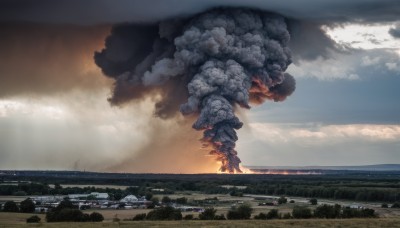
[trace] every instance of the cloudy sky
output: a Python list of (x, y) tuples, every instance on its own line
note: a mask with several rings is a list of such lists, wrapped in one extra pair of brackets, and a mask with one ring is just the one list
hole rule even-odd
[(152, 23), (166, 18), (185, 17), (219, 6), (251, 7), (281, 14), (287, 18), (292, 38), (291, 45), (294, 61), (287, 70), (297, 79), (296, 91), (284, 102), (267, 102), (247, 110), (238, 110), (238, 115), (245, 125), (239, 132), (238, 151), (243, 165), (287, 166), (318, 165), (357, 165), (391, 163), (400, 163), (400, 2), (387, 0), (378, 1), (366, 0), (343, 1), (299, 0), (294, 4), (289, 0), (263, 1), (259, 0), (183, 1), (166, 0), (130, 1), (61, 1), (38, 0), (34, 2), (21, 0), (2, 0), (0, 7), (0, 169), (56, 169), (128, 172), (210, 172), (219, 169), (212, 156), (208, 156), (198, 141), (202, 134), (191, 129), (192, 118), (179, 117), (166, 120), (153, 116), (157, 96), (112, 107), (107, 100), (111, 93), (113, 81), (104, 76), (93, 60), (93, 53), (104, 48), (104, 41), (115, 23)]

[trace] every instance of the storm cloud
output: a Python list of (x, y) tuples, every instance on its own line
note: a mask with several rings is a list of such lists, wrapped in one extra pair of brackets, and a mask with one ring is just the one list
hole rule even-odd
[(390, 28), (389, 33), (391, 35), (396, 38), (400, 38), (400, 23), (395, 26), (396, 27)]
[(79, 0), (62, 0), (57, 2), (49, 0), (38, 0), (33, 2), (28, 0), (5, 0), (1, 2), (0, 13), (0, 19), (9, 21), (13, 20), (24, 21), (30, 21), (46, 23), (93, 24), (130, 22), (154, 22), (169, 18), (192, 15), (205, 11), (212, 8), (222, 6), (255, 8), (261, 10), (274, 12), (290, 18), (301, 19), (315, 21), (334, 21), (345, 22), (354, 21), (377, 22), (398, 20), (398, 16), (400, 13), (400, 2), (396, 0), (355, 0), (351, 1), (343, 0), (330, 0), (326, 1), (310, 0), (300, 0), (295, 2), (288, 0), (272, 0), (268, 1), (256, 0), (204, 0), (200, 1), (194, 0), (188, 0), (184, 1), (176, 0), (149, 0), (145, 1), (137, 0), (121, 0), (117, 1), (107, 0), (88, 0), (83, 2)]

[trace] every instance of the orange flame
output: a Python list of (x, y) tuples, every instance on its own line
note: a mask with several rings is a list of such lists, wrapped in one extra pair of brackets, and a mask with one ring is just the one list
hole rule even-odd
[[(257, 174), (257, 172), (255, 172), (249, 169), (242, 166), (240, 166), (240, 170), (243, 172), (239, 172), (235, 171), (234, 173), (225, 172), (220, 171), (222, 170), (217, 170), (217, 174)], [(217, 162), (220, 164), (223, 164), (219, 162)]]
[[(217, 170), (217, 174), (258, 174), (277, 175), (318, 175), (322, 174), (319, 172), (313, 171), (309, 171), (289, 170), (265, 170), (267, 171), (259, 170), (253, 170), (240, 166), (240, 168), (242, 171), (242, 173), (234, 172), (236, 173), (223, 172), (219, 170)], [(217, 163), (221, 164), (220, 162)]]
[(285, 100), (286, 97), (275, 93), (269, 88), (267, 86), (261, 79), (256, 76), (255, 75), (252, 79), (252, 83), (251, 87), (249, 91), (250, 98), (250, 102), (254, 104), (261, 104), (266, 100), (272, 100), (276, 102)]
[(257, 77), (253, 77), (252, 81), (252, 85), (249, 91), (250, 98), (250, 102), (254, 103), (255, 104), (261, 104), (267, 99), (271, 99), (271, 94), (269, 90), (265, 84)]

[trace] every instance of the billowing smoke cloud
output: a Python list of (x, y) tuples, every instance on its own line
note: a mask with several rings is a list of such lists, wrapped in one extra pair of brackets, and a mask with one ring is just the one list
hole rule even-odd
[(159, 101), (156, 105), (156, 115), (165, 118), (176, 116), (178, 110), (184, 115), (199, 115), (193, 126), (196, 130), (204, 130), (203, 144), (207, 147), (211, 147), (211, 154), (216, 155), (221, 164), (220, 170), (226, 172), (241, 172), (239, 165), (241, 161), (237, 156), (235, 145), (238, 138), (235, 130), (240, 129), (243, 125), (234, 113), (235, 104), (245, 108), (250, 108), (250, 102), (258, 104), (266, 100), (282, 101), (295, 90), (295, 81), (292, 76), (284, 72), (292, 61), (288, 46), (290, 37), (285, 20), (282, 16), (264, 12), (246, 9), (216, 9), (195, 16), (191, 18), (163, 21), (156, 25), (122, 25), (114, 27), (111, 34), (106, 40), (105, 49), (95, 53), (95, 63), (101, 67), (104, 74), (115, 79), (113, 94), (109, 101), (118, 105), (128, 101), (149, 96), (158, 97)]

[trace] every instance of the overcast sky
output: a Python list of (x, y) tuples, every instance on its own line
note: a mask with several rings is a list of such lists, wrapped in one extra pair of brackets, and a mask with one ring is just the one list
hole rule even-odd
[(131, 172), (209, 172), (218, 168), (213, 159), (202, 149), (198, 140), (202, 134), (190, 128), (193, 118), (180, 117), (166, 121), (153, 116), (155, 97), (130, 103), (120, 107), (111, 106), (106, 100), (111, 95), (112, 81), (104, 76), (93, 60), (94, 51), (101, 50), (113, 24), (127, 22), (151, 23), (166, 18), (191, 15), (216, 6), (246, 6), (280, 13), (288, 18), (292, 34), (292, 50), (295, 62), (287, 69), (297, 80), (296, 92), (284, 102), (269, 102), (239, 112), (239, 116), (245, 125), (239, 132), (238, 151), (243, 165), (287, 166), (318, 165), (356, 165), (390, 163), (400, 163), (400, 8), (400, 2), (385, 0), (380, 1), (364, 0), (344, 1), (300, 0), (293, 4), (290, 0), (263, 1), (259, 0), (185, 1), (163, 0), (139, 1), (59, 1), (41, 0), (37, 1), (7, 0), (0, 3), (0, 169), (56, 169)]

